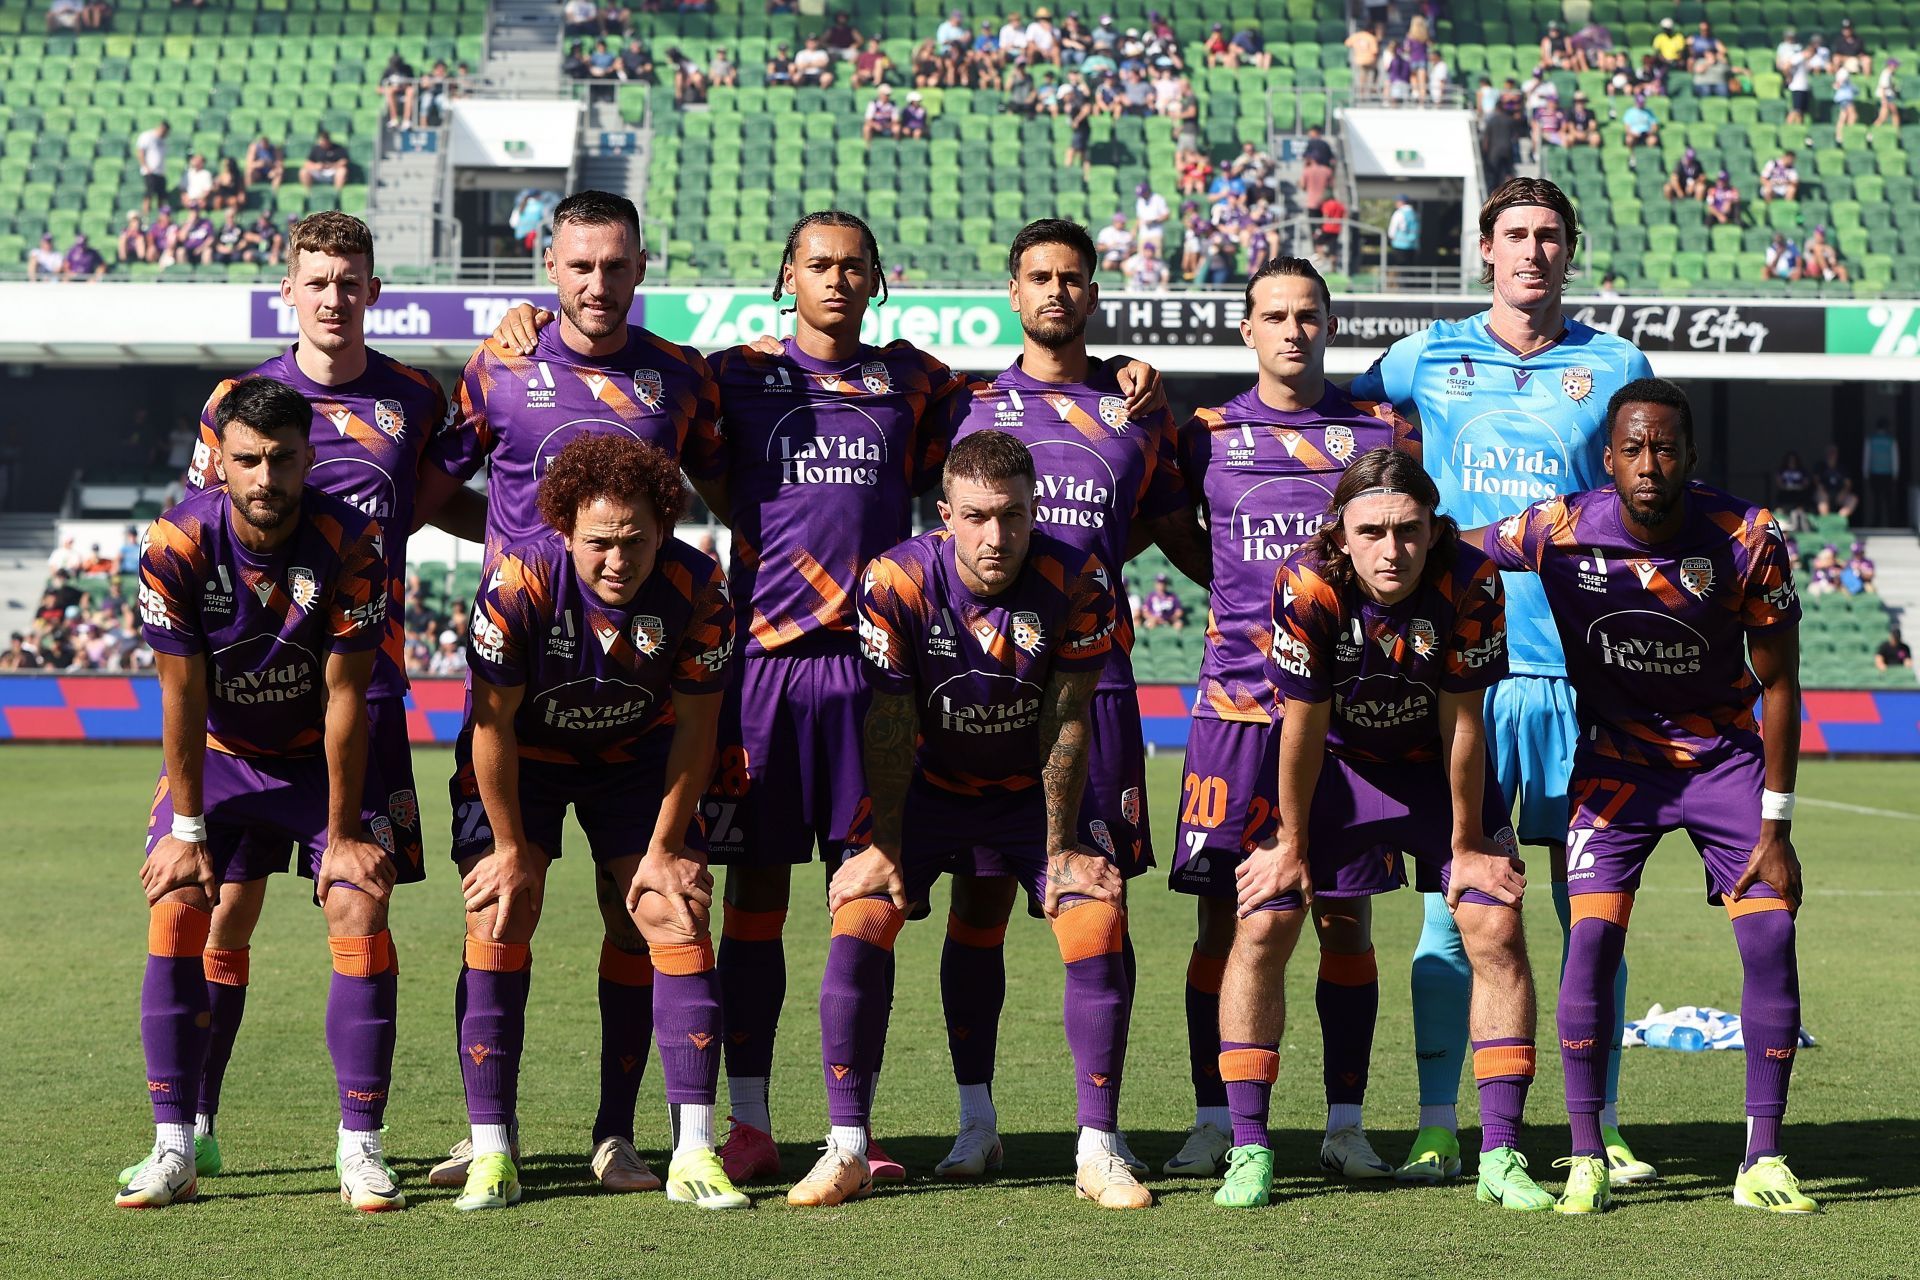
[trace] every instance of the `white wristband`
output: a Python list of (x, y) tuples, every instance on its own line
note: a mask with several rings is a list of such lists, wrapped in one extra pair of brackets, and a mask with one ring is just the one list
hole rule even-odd
[(207, 825), (204, 816), (185, 816), (176, 814), (173, 818), (171, 834), (173, 838), (184, 843), (205, 843), (207, 838)]
[(1790, 821), (1793, 815), (1796, 797), (1794, 793), (1768, 790), (1763, 788), (1761, 803), (1761, 815), (1764, 821)]

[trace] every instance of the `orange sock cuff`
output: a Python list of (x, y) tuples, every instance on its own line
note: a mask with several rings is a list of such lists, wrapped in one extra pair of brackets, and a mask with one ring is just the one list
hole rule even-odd
[(248, 985), (250, 974), (250, 947), (219, 949), (209, 947), (202, 952), (207, 981), (224, 985), (242, 987)]
[(1379, 980), (1375, 952), (1370, 948), (1366, 952), (1358, 954), (1335, 953), (1323, 951), (1320, 957), (1318, 978), (1334, 985), (1348, 987), (1370, 986)]
[(905, 922), (905, 913), (893, 907), (891, 901), (874, 898), (863, 898), (845, 904), (834, 913), (832, 920), (832, 936), (850, 936), (885, 950), (892, 950), (898, 935)]
[(649, 947), (653, 969), (666, 976), (692, 976), (711, 971), (715, 967), (714, 951), (710, 938), (701, 938), (698, 942)]
[(1218, 996), (1228, 958), (1207, 955), (1196, 948), (1191, 953), (1186, 976), (1187, 985), (1205, 994)]
[(204, 952), (211, 925), (211, 913), (179, 902), (161, 902), (151, 908), (149, 918), (148, 947), (149, 955), (176, 958), (201, 956)]
[(991, 949), (1001, 947), (1004, 943), (1008, 926), (1005, 921), (994, 927), (982, 927), (971, 925), (950, 912), (947, 925), (947, 934), (950, 939), (962, 945), (980, 949)]
[(383, 930), (371, 936), (328, 937), (334, 971), (340, 975), (361, 978), (371, 978), (387, 972), (392, 962), (390, 932)]
[(524, 943), (498, 943), (470, 937), (465, 940), (465, 961), (468, 968), (488, 972), (518, 972), (527, 968), (530, 962), (530, 946)]
[(1777, 897), (1748, 897), (1736, 901), (1722, 899), (1730, 921), (1743, 916), (1760, 912), (1788, 910), (1788, 904), (1784, 899)]
[(1108, 902), (1086, 901), (1061, 913), (1053, 922), (1053, 928), (1063, 961), (1068, 964), (1104, 955), (1121, 953), (1124, 946), (1126, 916)]
[(1219, 1056), (1219, 1073), (1223, 1082), (1260, 1081), (1271, 1085), (1278, 1080), (1278, 1050), (1249, 1048), (1222, 1051)]
[(603, 938), (598, 971), (601, 978), (619, 985), (634, 987), (652, 986), (654, 974), (654, 966), (648, 953), (632, 953), (621, 950), (610, 940)]
[(1570, 927), (1586, 919), (1599, 919), (1625, 930), (1628, 926), (1634, 901), (1633, 892), (1611, 892), (1607, 893), (1587, 893), (1574, 895), (1569, 898)]
[(774, 911), (748, 911), (726, 904), (723, 910), (722, 937), (746, 942), (768, 942), (781, 940), (787, 913), (785, 909)]
[(1513, 1076), (1532, 1078), (1535, 1074), (1536, 1051), (1534, 1045), (1501, 1045), (1473, 1050), (1473, 1067), (1476, 1080)]

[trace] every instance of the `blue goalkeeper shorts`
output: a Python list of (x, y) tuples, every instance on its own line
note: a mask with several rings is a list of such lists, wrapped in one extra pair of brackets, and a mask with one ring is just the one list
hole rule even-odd
[(1562, 677), (1514, 675), (1498, 683), (1488, 693), (1485, 712), (1487, 734), (1498, 781), (1510, 808), (1518, 803), (1516, 830), (1521, 843), (1565, 843), (1569, 819), (1569, 781), (1578, 732), (1574, 712), (1574, 694), (1570, 681)]

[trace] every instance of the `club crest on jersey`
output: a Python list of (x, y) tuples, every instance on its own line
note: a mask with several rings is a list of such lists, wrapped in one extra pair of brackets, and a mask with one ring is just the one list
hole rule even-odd
[(1345, 425), (1333, 424), (1325, 428), (1324, 439), (1327, 453), (1344, 466), (1349, 461), (1355, 451), (1355, 440), (1351, 429)]
[(1101, 420), (1106, 426), (1117, 432), (1124, 430), (1128, 421), (1126, 402), (1123, 398), (1116, 396), (1102, 396), (1098, 403), (1098, 413)]
[(1089, 833), (1095, 843), (1109, 856), (1116, 856), (1116, 850), (1107, 825), (1104, 821), (1095, 819), (1089, 825)]
[(1013, 614), (1011, 620), (1011, 637), (1016, 646), (1030, 654), (1037, 653), (1044, 641), (1044, 633), (1038, 614), (1028, 611), (1021, 611)]
[(411, 829), (418, 825), (417, 797), (411, 788), (392, 792), (388, 798), (388, 812), (394, 824), (402, 828)]
[(663, 619), (653, 615), (637, 615), (632, 619), (630, 635), (634, 648), (645, 656), (654, 657), (663, 647), (665, 636)]
[(310, 609), (318, 595), (318, 583), (311, 569), (295, 566), (288, 571), (288, 588), (291, 599), (304, 612)]
[(1438, 646), (1436, 631), (1431, 622), (1421, 618), (1416, 618), (1411, 621), (1410, 634), (1410, 642), (1416, 654), (1423, 658), (1432, 656)]
[(662, 377), (658, 371), (650, 368), (637, 369), (633, 376), (636, 395), (643, 406), (649, 410), (657, 410), (664, 403), (664, 386)]
[(890, 373), (884, 363), (876, 361), (870, 361), (862, 364), (860, 372), (862, 383), (868, 392), (876, 395), (889, 393), (894, 389)]
[(393, 824), (386, 815), (374, 817), (368, 824), (368, 830), (378, 844), (390, 855), (396, 853), (396, 846), (393, 834)]
[(1137, 826), (1140, 820), (1141, 808), (1141, 790), (1135, 786), (1123, 790), (1121, 797), (1121, 816), (1124, 821)]
[(1687, 557), (1682, 560), (1679, 569), (1680, 584), (1696, 598), (1704, 598), (1713, 590), (1714, 572), (1711, 560), (1705, 557)]
[(376, 401), (374, 407), (375, 425), (391, 439), (399, 440), (404, 432), (406, 424), (403, 406), (399, 401), (391, 399), (381, 399)]
[(1563, 392), (1571, 401), (1582, 402), (1593, 390), (1593, 374), (1589, 368), (1582, 366), (1574, 366), (1563, 370), (1561, 379)]

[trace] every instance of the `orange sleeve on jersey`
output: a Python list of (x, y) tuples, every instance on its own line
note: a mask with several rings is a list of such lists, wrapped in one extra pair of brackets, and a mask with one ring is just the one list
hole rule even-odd
[(734, 650), (735, 614), (726, 591), (725, 580), (716, 564), (695, 593), (690, 576), (674, 578), (675, 584), (691, 597), (689, 619), (679, 650), (674, 677), (675, 690), (686, 693), (718, 693), (724, 688)]
[(1069, 606), (1066, 633), (1063, 639), (1062, 655), (1078, 662), (1103, 657), (1111, 651), (1114, 641), (1116, 601), (1112, 578), (1097, 556), (1089, 556), (1076, 576), (1068, 593)]

